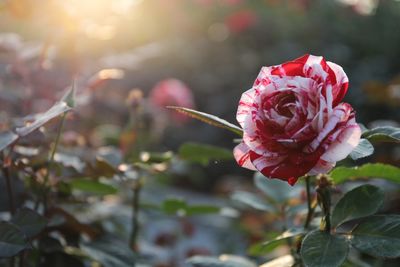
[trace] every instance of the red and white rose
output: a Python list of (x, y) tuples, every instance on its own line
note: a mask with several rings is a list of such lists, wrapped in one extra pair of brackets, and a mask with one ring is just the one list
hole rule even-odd
[(240, 166), (259, 171), (267, 177), (282, 179), (293, 185), (298, 178), (306, 174), (314, 175), (327, 172), (333, 168), (336, 162), (345, 158), (358, 145), (362, 131), (355, 120), (355, 113), (349, 104), (341, 102), (348, 89), (348, 79), (342, 68), (337, 64), (325, 61), (324, 58), (311, 55), (306, 55), (302, 57), (280, 65), (262, 68), (252, 88), (242, 94), (237, 113), (237, 119), (243, 130), (243, 141), (234, 148), (234, 155)]

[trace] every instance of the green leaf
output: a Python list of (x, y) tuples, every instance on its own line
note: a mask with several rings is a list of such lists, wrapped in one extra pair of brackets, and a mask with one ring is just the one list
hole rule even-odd
[(1, 151), (13, 143), (18, 139), (18, 135), (10, 131), (0, 132), (0, 151)]
[(376, 213), (382, 205), (384, 200), (384, 192), (380, 188), (366, 184), (358, 187), (346, 193), (339, 201), (335, 207), (332, 214), (332, 226), (338, 226), (347, 221), (364, 217), (371, 215)]
[(140, 153), (140, 158), (142, 162), (151, 163), (158, 163), (169, 162), (173, 157), (174, 156), (172, 152), (170, 151), (161, 153), (153, 152), (149, 152), (145, 151)]
[(166, 199), (162, 204), (162, 209), (165, 213), (170, 214), (175, 214), (179, 212), (179, 211), (184, 212), (186, 212), (186, 207), (187, 207), (186, 203), (183, 199), (169, 198), (171, 199)]
[(281, 180), (277, 179), (272, 179), (268, 178), (261, 174), (262, 173), (257, 172), (254, 176), (254, 182), (257, 188), (264, 192), (266, 196), (273, 200), (274, 202), (278, 203), (282, 203), (290, 199), (299, 195), (302, 189), (299, 184), (291, 186)]
[(14, 256), (26, 248), (28, 244), (25, 240), (25, 236), (18, 227), (10, 223), (6, 222), (0, 222), (0, 257), (10, 257)]
[(201, 164), (206, 165), (212, 160), (229, 160), (233, 159), (233, 155), (231, 150), (209, 145), (195, 143), (186, 143), (180, 146), (179, 151), (179, 155), (182, 159)]
[(186, 207), (186, 211), (187, 215), (197, 215), (208, 214), (219, 213), (221, 209), (219, 207), (208, 205), (192, 205)]
[(226, 129), (237, 134), (241, 136), (243, 136), (243, 130), (239, 127), (227, 121), (212, 115), (202, 112), (194, 110), (188, 108), (172, 106), (168, 106), (167, 108), (172, 109), (189, 116), (214, 126)]
[(46, 218), (45, 218), (36, 212), (30, 209), (26, 208), (22, 208), (12, 217), (11, 222), (18, 226), (20, 230), (24, 233), (26, 237), (30, 238), (35, 236), (41, 232), (45, 227), (47, 223), (47, 222)]
[(353, 230), (351, 234), (351, 245), (363, 252), (376, 257), (391, 258), (395, 258), (400, 257), (400, 215), (376, 215), (368, 218), (357, 225)]
[(75, 190), (98, 195), (105, 195), (116, 194), (118, 191), (118, 189), (111, 185), (102, 183), (98, 181), (83, 178), (80, 178), (76, 179), (71, 180), (69, 183), (74, 191)]
[(135, 266), (136, 256), (128, 246), (128, 244), (114, 238), (107, 238), (107, 237), (88, 243), (81, 243), (81, 249), (93, 259), (100, 263), (105, 267), (130, 267)]
[(263, 256), (267, 254), (272, 252), (275, 249), (285, 244), (285, 241), (283, 240), (277, 240), (279, 241), (272, 242), (268, 245), (264, 245), (264, 242), (259, 242), (250, 246), (247, 250), (247, 254), (251, 256)]
[(83, 173), (86, 165), (79, 156), (74, 155), (70, 154), (60, 153), (56, 152), (58, 153), (55, 153), (54, 161), (61, 164), (65, 167), (71, 167), (73, 168), (80, 173)]
[(74, 108), (76, 104), (75, 98), (76, 99), (75, 95), (76, 93), (76, 88), (75, 81), (74, 79), (70, 88), (64, 95), (61, 100), (62, 101), (66, 103), (69, 107)]
[(327, 267), (325, 266), (333, 267), (340, 266), (345, 260), (348, 254), (349, 246), (345, 238), (341, 236), (332, 235), (326, 232), (317, 230), (311, 232), (307, 234), (302, 243), (300, 252), (305, 266), (310, 267)]
[(373, 267), (370, 264), (360, 259), (357, 254), (353, 255), (350, 253), (347, 258), (343, 265), (340, 267)]
[(236, 201), (237, 201), (257, 210), (272, 212), (275, 212), (275, 208), (271, 205), (267, 203), (262, 199), (256, 195), (248, 192), (241, 191), (237, 191), (232, 194), (231, 198)]
[(220, 210), (220, 208), (215, 206), (207, 205), (189, 205), (182, 199), (172, 198), (170, 198), (163, 201), (162, 205), (161, 210), (165, 212), (167, 214), (173, 214), (183, 216), (197, 215), (206, 214), (218, 213)]
[(70, 110), (72, 108), (68, 106), (66, 102), (62, 101), (60, 101), (53, 105), (50, 109), (43, 113), (34, 115), (33, 120), (29, 119), (30, 122), (25, 126), (21, 127), (15, 129), (15, 131), (18, 135), (22, 137), (27, 135), (45, 124), (49, 121), (61, 115)]
[(377, 163), (372, 164), (365, 164), (359, 167), (355, 167), (351, 168), (347, 167), (338, 167), (331, 171), (330, 176), (336, 184), (342, 183), (348, 180), (352, 180), (360, 178), (379, 178), (388, 180), (394, 182), (400, 183), (400, 168), (393, 166), (385, 164)]
[(200, 256), (196, 256), (189, 258), (186, 262), (194, 267), (256, 267), (258, 266), (254, 263), (245, 258), (237, 256), (231, 255), (222, 255), (217, 258), (216, 257)]
[(43, 113), (28, 116), (25, 118), (26, 126), (16, 128), (15, 133), (11, 131), (8, 131), (0, 133), (0, 151), (16, 141), (19, 137), (23, 137), (29, 134), (42, 126), (51, 120), (68, 111), (72, 109), (73, 105), (72, 98), (74, 91), (75, 86), (73, 86), (60, 101), (56, 102), (50, 109)]
[(385, 127), (380, 127), (374, 128), (370, 130), (365, 131), (362, 136), (370, 141), (381, 142), (391, 142), (400, 143), (400, 128), (393, 127), (387, 126), (383, 126)]
[(88, 165), (88, 171), (92, 177), (112, 177), (116, 174), (118, 173), (118, 169), (114, 166), (113, 166), (111, 162), (105, 158), (101, 156), (96, 156), (95, 162)]
[(261, 256), (271, 252), (271, 251), (279, 246), (286, 244), (288, 240), (293, 239), (293, 238), (302, 236), (304, 233), (304, 229), (296, 228), (295, 228), (287, 230), (280, 235), (271, 240), (254, 245), (253, 246), (249, 248), (248, 253), (253, 256)]
[(354, 160), (358, 160), (358, 159), (366, 157), (372, 155), (374, 151), (374, 147), (372, 145), (369, 141), (365, 139), (361, 139), (359, 143), (353, 150), (350, 154), (350, 157)]

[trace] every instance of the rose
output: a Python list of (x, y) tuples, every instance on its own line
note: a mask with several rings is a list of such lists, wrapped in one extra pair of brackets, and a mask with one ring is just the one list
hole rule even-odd
[(321, 57), (306, 55), (295, 60), (277, 66), (263, 67), (252, 88), (242, 94), (237, 113), (237, 119), (243, 130), (243, 141), (234, 148), (234, 156), (240, 166), (259, 171), (265, 176), (284, 180), (293, 185), (298, 178), (306, 174), (315, 175), (321, 173), (326, 173), (334, 167), (336, 162), (343, 159), (358, 145), (361, 134), (360, 128), (356, 122), (354, 112), (350, 104), (340, 102), (348, 90), (348, 78), (340, 66), (331, 62), (327, 62)]
[[(163, 109), (167, 106), (179, 106), (187, 108), (194, 108), (195, 106), (194, 98), (192, 92), (188, 86), (181, 81), (177, 79), (169, 78), (171, 79), (166, 79), (159, 82), (154, 86), (150, 92), (149, 99), (152, 104), (156, 107)], [(178, 113), (170, 113), (173, 119), (174, 119), (178, 122), (186, 122), (188, 119), (188, 117), (182, 114)]]
[(238, 11), (231, 14), (225, 18), (225, 24), (231, 32), (237, 33), (241, 33), (255, 25), (257, 22), (257, 16), (255, 12), (251, 10), (244, 9)]

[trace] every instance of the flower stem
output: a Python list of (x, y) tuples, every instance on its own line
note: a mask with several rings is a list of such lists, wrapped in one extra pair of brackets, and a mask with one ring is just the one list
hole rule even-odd
[(20, 253), (19, 260), (19, 267), (24, 267), (25, 265), (25, 251), (23, 251)]
[[(9, 208), (11, 215), (14, 215), (15, 214), (15, 210), (14, 197), (12, 185), (11, 183), (10, 170), (9, 171), (10, 166), (7, 164), (6, 163), (4, 167), (3, 165), (3, 172), (5, 177), (7, 190), (8, 194), (9, 204)], [(11, 257), (10, 262), (10, 266), (13, 267), (14, 267), (15, 263), (15, 257)], [(5, 161), (7, 161), (8, 160), (6, 156), (5, 157)]]
[(312, 202), (311, 196), (310, 181), (310, 176), (306, 176), (305, 181), (306, 179), (306, 187), (307, 201), (307, 205), (308, 211), (304, 226), (305, 229), (308, 229), (311, 222), (312, 217), (314, 212), (315, 207), (313, 207)]
[(320, 175), (318, 179), (318, 185), (316, 190), (317, 192), (318, 201), (320, 205), (323, 212), (324, 216), (322, 219), (320, 226), (320, 229), (326, 231), (326, 232), (330, 232), (331, 228), (330, 213), (331, 205), (331, 189), (332, 183), (329, 177), (325, 175)]
[(328, 211), (325, 215), (325, 229), (323, 229), (327, 232), (330, 232), (331, 228), (330, 216), (330, 212)]
[(55, 155), (61, 136), (64, 123), (67, 113), (66, 111), (62, 116), (61, 119), (60, 125), (59, 125), (54, 145), (51, 151), (51, 153), (49, 159), (48, 166), (46, 174), (44, 178), (43, 185), (44, 190), (43, 197), (44, 210), (46, 211), (48, 206), (48, 196), (49, 190), (48, 186), (50, 173), (50, 169), (53, 164)]
[(132, 249), (132, 250), (137, 251), (138, 249), (137, 243), (137, 239), (139, 231), (140, 226), (139, 221), (139, 213), (140, 207), (139, 205), (140, 201), (140, 197), (141, 183), (140, 178), (135, 184), (133, 188), (132, 209), (132, 225), (130, 239), (129, 244)]
[[(9, 210), (11, 215), (14, 215), (16, 210), (15, 205), (13, 189), (11, 180), (10, 169), (12, 164), (10, 155), (11, 153), (8, 156), (4, 151), (3, 156), (3, 164), (2, 169), (4, 176), (5, 179), (8, 196), (9, 206)], [(10, 267), (14, 267), (15, 265), (15, 257), (11, 257), (9, 262), (10, 266)], [(12, 152), (12, 148), (11, 146), (11, 150)]]
[(9, 171), (10, 166), (5, 166), (3, 167), (3, 171), (5, 178), (8, 195), (9, 203), (9, 210), (12, 216), (13, 215), (15, 214), (15, 210), (14, 195), (12, 185), (11, 183), (10, 170)]

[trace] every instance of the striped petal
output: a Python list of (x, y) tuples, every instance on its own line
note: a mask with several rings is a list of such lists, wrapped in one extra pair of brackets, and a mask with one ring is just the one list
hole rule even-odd
[(344, 97), (347, 92), (348, 88), (349, 82), (348, 78), (342, 67), (336, 64), (331, 62), (326, 62), (329, 66), (333, 73), (331, 76), (334, 75), (336, 79), (334, 79), (336, 83), (333, 84), (333, 93), (332, 91), (333, 97), (333, 105), (336, 106)]
[(351, 124), (342, 131), (338, 136), (334, 143), (330, 145), (326, 151), (320, 158), (324, 160), (330, 162), (336, 162), (342, 160), (348, 156), (352, 151), (359, 143), (361, 135), (361, 131), (360, 127), (356, 124)]
[(251, 163), (249, 154), (250, 150), (248, 146), (245, 143), (241, 142), (240, 144), (235, 147), (233, 152), (234, 156), (235, 159), (240, 166), (251, 170), (256, 170), (256, 169), (252, 163)]

